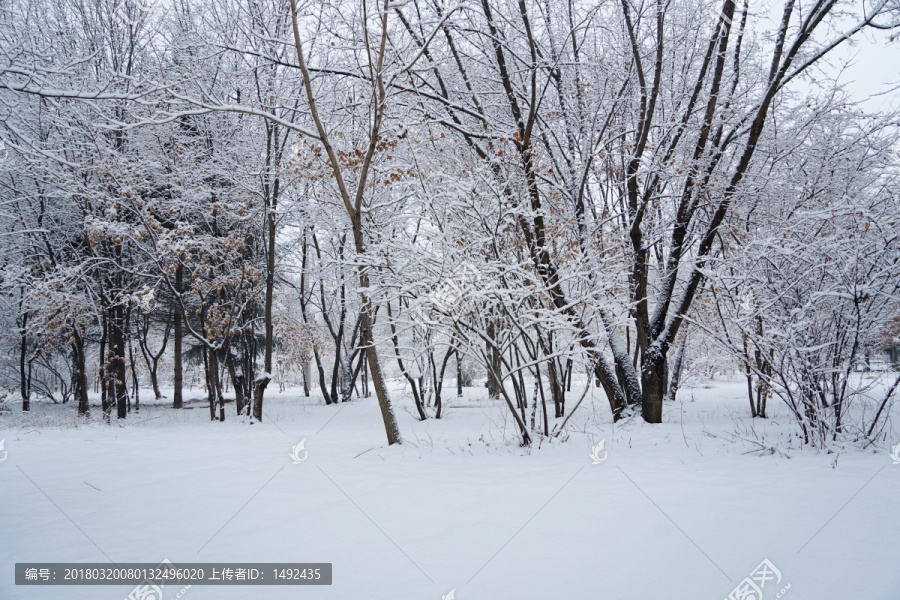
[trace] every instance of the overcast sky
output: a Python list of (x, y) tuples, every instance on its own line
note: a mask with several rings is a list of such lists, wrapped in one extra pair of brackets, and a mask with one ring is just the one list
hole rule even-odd
[[(892, 43), (887, 32), (869, 30), (859, 37), (853, 45), (846, 45), (836, 51), (835, 57), (845, 61), (851, 61), (850, 67), (842, 74), (840, 80), (847, 85), (848, 92), (868, 110), (900, 108), (900, 90), (897, 85), (900, 80), (900, 33), (894, 33), (898, 36)], [(840, 62), (833, 59), (834, 64)]]

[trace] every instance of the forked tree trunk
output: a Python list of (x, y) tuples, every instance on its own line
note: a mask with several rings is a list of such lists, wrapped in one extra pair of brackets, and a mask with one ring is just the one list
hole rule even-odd
[[(377, 56), (377, 64), (370, 65), (378, 95), (375, 112), (372, 116), (369, 143), (360, 169), (355, 192), (352, 196), (346, 184), (337, 152), (331, 144), (328, 131), (319, 114), (311, 76), (305, 61), (297, 17), (297, 0), (290, 0), (292, 28), (298, 66), (301, 72), (308, 108), (315, 125), (318, 141), (322, 144), (332, 169), (334, 182), (337, 187), (351, 223), (355, 250), (358, 257), (366, 254), (363, 219), (363, 198), (369, 182), (370, 169), (380, 136), (383, 113), (387, 98), (387, 92), (383, 78), (384, 57), (387, 49), (389, 2), (384, 0), (380, 28), (380, 47)], [(389, 445), (402, 442), (378, 358), (377, 350), (374, 345), (372, 329), (373, 307), (368, 293), (369, 279), (365, 269), (361, 267), (358, 272), (361, 292), (360, 346), (367, 350), (369, 368), (382, 416)]]
[(326, 381), (323, 364), (318, 350), (314, 350), (314, 356), (317, 368), (319, 386), (326, 404), (330, 406), (333, 402), (330, 391), (327, 386)]

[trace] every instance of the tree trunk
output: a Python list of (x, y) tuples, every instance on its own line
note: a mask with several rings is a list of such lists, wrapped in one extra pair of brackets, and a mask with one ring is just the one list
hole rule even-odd
[(657, 350), (642, 355), (641, 381), (642, 385), (642, 412), (644, 420), (648, 423), (662, 423), (662, 417), (663, 399), (667, 390), (667, 364), (665, 354)]
[[(173, 387), (173, 408), (179, 409), (183, 407), (183, 374), (182, 351), (183, 330), (182, 327), (182, 313), (180, 307), (177, 305), (174, 311), (173, 326), (174, 330), (173, 335), (174, 357), (173, 362), (174, 368)], [(181, 295), (183, 288), (183, 269), (180, 262), (176, 268), (175, 281), (176, 292)]]
[(22, 411), (30, 411), (30, 377), (27, 376), (26, 367), (27, 341), (27, 324), (28, 316), (26, 312), (22, 319), (22, 326), (20, 330), (20, 354), (19, 358), (20, 378), (20, 392), (22, 400)]
[[(139, 383), (138, 376), (136, 372), (136, 362), (134, 356), (133, 347), (132, 332), (130, 326), (132, 308), (126, 311), (126, 330), (128, 333), (128, 339), (127, 344), (128, 352), (129, 366), (131, 373), (134, 401), (135, 412), (139, 412)], [(128, 410), (132, 409), (129, 404)]]
[[(402, 440), (383, 377), (376, 350), (373, 344), (371, 317), (371, 302), (366, 295), (362, 293), (363, 310), (361, 316), (361, 326), (360, 337), (361, 347), (365, 349), (367, 354), (369, 369), (381, 412), (389, 445), (400, 444)], [(361, 289), (368, 289), (368, 277), (362, 272), (360, 276)]]
[[(420, 394), (420, 390), (422, 390), (422, 382), (420, 377), (418, 383), (405, 367), (400, 351), (399, 340), (390, 305), (390, 301), (386, 303), (391, 335), (391, 339), (393, 346), (396, 360), (401, 373), (411, 386), (411, 390), (413, 394), (414, 403), (421, 421), (427, 420), (427, 414), (424, 407), (423, 400)], [(401, 307), (398, 311), (402, 310), (402, 303)]]
[(555, 417), (558, 418), (565, 416), (565, 393), (563, 383), (558, 375), (557, 364), (553, 357), (547, 360), (548, 370), (548, 377), (550, 388), (554, 403), (555, 409)]
[(215, 376), (213, 373), (218, 369), (217, 364), (217, 360), (215, 356), (215, 351), (204, 348), (204, 355), (206, 371), (206, 380), (207, 394), (209, 403), (210, 417), (211, 421), (216, 421), (215, 406), (217, 398), (216, 393), (217, 387), (215, 381)]
[(462, 356), (458, 348), (455, 354), (456, 361), (457, 397), (463, 397), (463, 385), (462, 362)]
[(311, 376), (311, 366), (309, 360), (304, 360), (301, 366), (303, 381), (304, 396), (309, 398), (310, 394), (310, 383), (309, 383)]
[(239, 376), (234, 363), (234, 356), (230, 351), (226, 358), (226, 367), (234, 389), (235, 393), (236, 414), (240, 415), (244, 407), (247, 400), (244, 394), (244, 376), (243, 367)]
[(107, 362), (108, 358), (107, 353), (108, 327), (106, 312), (104, 309), (101, 318), (101, 336), (99, 346), (99, 361), (98, 376), (101, 398), (101, 409), (107, 419), (108, 417), (109, 406), (107, 394), (108, 390), (107, 381)]
[(330, 384), (330, 395), (332, 402), (337, 403), (339, 402), (338, 386), (339, 379), (341, 378), (342, 348), (342, 335), (339, 334), (335, 341), (335, 353), (332, 368), (332, 372)]
[(435, 405), (436, 411), (435, 418), (440, 419), (442, 415), (442, 411), (443, 405), (441, 396), (442, 392), (443, 382), (448, 362), (451, 355), (458, 352), (456, 348), (450, 347), (447, 351), (441, 365), (440, 372), (438, 373), (434, 373)]
[(128, 401), (126, 385), (126, 350), (125, 307), (119, 303), (108, 309), (108, 329), (109, 358), (107, 366), (107, 383), (109, 391), (108, 396), (110, 405), (114, 403), (117, 409), (117, 418), (126, 418)]
[(319, 385), (326, 404), (327, 405), (333, 404), (331, 396), (326, 384), (324, 369), (318, 350), (314, 350), (314, 356), (317, 368)]
[(262, 421), (264, 393), (271, 379), (274, 336), (273, 311), (274, 280), (275, 274), (276, 226), (275, 220), (279, 190), (280, 180), (276, 177), (271, 195), (267, 200), (266, 207), (267, 211), (266, 218), (267, 239), (266, 256), (266, 278), (264, 316), (265, 343), (264, 352), (264, 373), (254, 381), (253, 405), (253, 415), (258, 421)]
[(210, 374), (213, 386), (215, 398), (217, 399), (219, 408), (219, 422), (225, 422), (224, 398), (220, 376), (220, 367), (218, 359), (217, 351), (211, 351), (210, 355), (212, 358), (210, 362)]
[(72, 351), (72, 386), (74, 398), (77, 404), (78, 414), (84, 416), (89, 415), (89, 408), (87, 384), (86, 363), (84, 349), (84, 341), (78, 331), (73, 330), (71, 347)]
[(362, 365), (362, 394), (364, 398), (370, 397), (369, 381), (368, 374), (368, 362), (367, 355), (368, 353), (366, 349), (361, 349), (363, 356), (361, 357)]
[[(502, 371), (502, 366), (500, 360), (499, 352), (496, 348), (496, 328), (494, 320), (490, 320), (488, 324), (486, 333), (489, 340), (487, 347), (487, 353), (490, 363), (486, 385), (488, 390), (488, 395), (490, 399), (497, 399), (500, 395), (499, 383), (502, 379), (500, 375)], [(494, 376), (490, 375), (492, 371)]]
[[(382, 61), (387, 40), (387, 22), (386, 13), (382, 21), (381, 41), (382, 45), (378, 66), (375, 70), (379, 93), (378, 109), (372, 124), (368, 149), (360, 172), (355, 195), (352, 199), (344, 180), (337, 154), (332, 146), (325, 126), (319, 116), (311, 77), (304, 58), (297, 16), (296, 0), (290, 0), (292, 27), (298, 65), (301, 71), (308, 106), (321, 142), (328, 156), (336, 184), (351, 222), (356, 254), (360, 257), (366, 255), (362, 205), (372, 159), (377, 149), (385, 98), (382, 75)], [(361, 267), (358, 272), (361, 294), (360, 347), (367, 350), (369, 368), (382, 416), (389, 445), (402, 442), (374, 344), (372, 330), (373, 308), (368, 294), (369, 280), (365, 268)]]
[(687, 340), (686, 332), (679, 347), (673, 362), (673, 367), (671, 370), (671, 375), (667, 390), (666, 401), (674, 402), (678, 390), (680, 385)]
[(156, 400), (159, 400), (163, 398), (159, 387), (158, 380), (158, 361), (154, 359), (149, 366), (148, 370), (152, 389)]

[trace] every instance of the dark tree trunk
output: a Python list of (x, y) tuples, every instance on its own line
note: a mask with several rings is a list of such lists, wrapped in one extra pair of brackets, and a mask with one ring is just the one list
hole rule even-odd
[(86, 362), (84, 348), (84, 340), (77, 330), (73, 330), (71, 346), (72, 354), (72, 383), (73, 395), (77, 405), (78, 414), (86, 417), (89, 413), (89, 408), (87, 384)]
[[(271, 184), (266, 181), (264, 194), (266, 214), (265, 219), (266, 241), (266, 269), (264, 315), (264, 333), (265, 337), (264, 358), (264, 373), (254, 381), (253, 400), (253, 417), (262, 422), (264, 394), (272, 376), (273, 364), (274, 331), (273, 314), (274, 285), (276, 262), (276, 215), (280, 190), (280, 178), (276, 176)], [(266, 124), (269, 141), (267, 146), (270, 150), (279, 146), (278, 141), (278, 132), (274, 125)], [(279, 157), (273, 162), (280, 160), (280, 151), (275, 150)], [(286, 133), (281, 148), (286, 140)]]
[(743, 341), (744, 364), (745, 366), (744, 373), (747, 384), (748, 399), (751, 407), (751, 417), (755, 418), (758, 416), (756, 404), (754, 397), (752, 368), (746, 336)]
[(339, 402), (338, 384), (339, 380), (342, 376), (342, 372), (341, 368), (342, 364), (342, 353), (341, 340), (342, 336), (339, 335), (335, 342), (335, 353), (333, 362), (330, 389), (330, 395), (332, 402), (337, 403)]
[(525, 420), (525, 414), (523, 410), (527, 408), (527, 392), (524, 379), (521, 356), (517, 346), (513, 346), (510, 350), (510, 365), (515, 364), (515, 368), (516, 374), (511, 377), (514, 387), (514, 392), (516, 393), (518, 405), (521, 411), (523, 420)]
[(158, 351), (154, 352), (150, 349), (149, 340), (151, 325), (150, 314), (143, 314), (138, 326), (138, 341), (142, 356), (147, 367), (152, 389), (156, 400), (161, 400), (163, 397), (160, 391), (158, 381), (158, 369), (159, 361), (166, 349), (172, 328), (172, 320), (166, 320), (162, 343)]
[(541, 399), (542, 410), (544, 425), (544, 435), (549, 437), (549, 432), (548, 415), (547, 406), (545, 398), (543, 391), (542, 385), (540, 385), (540, 368), (537, 369), (539, 388)]
[(367, 349), (361, 349), (362, 357), (361, 356), (362, 366), (362, 394), (364, 398), (370, 397), (369, 381), (368, 376), (368, 353)]
[(108, 327), (108, 320), (106, 316), (106, 311), (101, 311), (101, 336), (99, 346), (99, 368), (98, 379), (100, 384), (101, 404), (101, 410), (108, 419), (109, 410), (107, 378), (107, 362), (108, 358), (107, 353)]
[(117, 411), (117, 418), (126, 418), (128, 400), (126, 384), (126, 342), (125, 319), (125, 307), (120, 303), (108, 309), (109, 349), (107, 365), (107, 374), (108, 396), (110, 405), (115, 404)]
[(215, 397), (218, 401), (219, 413), (219, 422), (225, 422), (224, 396), (221, 384), (219, 358), (216, 350), (210, 352), (211, 359), (210, 362), (210, 375), (212, 382)]
[(160, 390), (158, 382), (158, 362), (155, 360), (151, 360), (151, 362), (148, 366), (149, 375), (154, 396), (155, 400), (159, 400), (163, 398)]
[[(308, 260), (308, 246), (306, 230), (304, 229), (301, 246), (301, 270), (299, 296), (302, 317), (304, 323), (308, 323), (306, 308), (306, 280)], [(311, 366), (307, 355), (307, 359), (303, 364), (303, 375), (304, 395), (309, 398), (311, 386), (310, 382), (311, 378)]]
[[(130, 325), (132, 309), (130, 307), (126, 312), (126, 330), (128, 333), (128, 338), (127, 345), (128, 351), (129, 367), (131, 372), (132, 384), (132, 390), (134, 398), (134, 404), (135, 412), (139, 412), (139, 385), (138, 376), (136, 370), (136, 363), (133, 350), (132, 330)], [(130, 402), (127, 410), (130, 412), (131, 408)]]
[(555, 418), (563, 417), (565, 412), (565, 393), (563, 384), (558, 374), (556, 361), (552, 358), (548, 360), (548, 377), (555, 408)]
[(26, 369), (27, 339), (27, 327), (28, 315), (26, 312), (22, 318), (22, 326), (20, 329), (20, 353), (19, 358), (20, 380), (20, 392), (22, 400), (22, 411), (30, 411), (30, 377)]
[[(357, 391), (357, 381), (362, 379), (361, 375), (364, 369), (366, 362), (366, 354), (360, 349), (356, 349), (348, 360), (351, 372), (347, 386), (347, 395), (344, 401), (349, 401), (353, 393)], [(367, 383), (363, 381), (363, 387)], [(353, 365), (355, 359), (356, 366)]]
[(217, 387), (216, 382), (218, 367), (215, 351), (204, 348), (204, 356), (206, 371), (206, 380), (207, 394), (209, 403), (210, 417), (211, 421), (216, 421), (215, 409), (217, 398)]
[(663, 400), (667, 390), (667, 360), (665, 354), (657, 350), (642, 355), (641, 383), (642, 387), (642, 415), (647, 423), (662, 423), (662, 416)]
[(234, 389), (235, 393), (236, 414), (240, 416), (247, 400), (244, 391), (244, 373), (241, 365), (240, 375), (235, 366), (235, 360), (233, 354), (229, 352), (226, 358), (226, 367)]
[(333, 403), (330, 393), (326, 384), (325, 374), (320, 355), (317, 350), (314, 350), (314, 356), (317, 368), (318, 374), (319, 386), (326, 404), (329, 405)]
[[(489, 398), (494, 399), (498, 399), (500, 395), (499, 382), (503, 380), (501, 376), (502, 370), (501, 359), (499, 351), (496, 347), (496, 330), (495, 323), (492, 319), (488, 324), (487, 329), (487, 336), (490, 341), (487, 346), (487, 355), (490, 361), (489, 372), (486, 383), (488, 391)], [(493, 376), (490, 374), (493, 370)]]
[(462, 356), (457, 347), (457, 351), (455, 353), (456, 362), (457, 396), (462, 398), (463, 394), (463, 383), (462, 360)]
[(447, 365), (451, 355), (456, 354), (458, 349), (452, 347), (448, 349), (442, 362), (439, 374), (433, 371), (434, 376), (435, 396), (434, 395), (436, 413), (435, 414), (435, 419), (440, 419), (442, 415), (442, 410), (443, 406), (441, 392), (442, 394), (442, 387)]
[[(173, 407), (179, 409), (183, 407), (183, 379), (182, 346), (183, 340), (182, 313), (179, 302), (174, 311), (173, 324), (173, 350), (174, 354), (173, 361), (174, 374), (173, 381)], [(183, 269), (180, 262), (176, 268), (175, 281), (175, 286), (176, 292), (180, 295), (183, 289)]]

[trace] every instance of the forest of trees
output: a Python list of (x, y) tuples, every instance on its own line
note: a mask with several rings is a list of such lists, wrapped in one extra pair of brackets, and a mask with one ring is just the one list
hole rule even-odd
[(860, 381), (856, 370), (900, 341), (900, 166), (896, 112), (865, 112), (838, 83), (836, 51), (868, 31), (890, 31), (900, 23), (898, 0), (721, 1), (646, 0), (9, 0), (0, 4), (0, 324), (0, 385), (26, 409), (36, 396), (66, 403), (79, 413), (123, 418), (140, 407), (140, 389), (173, 388), (172, 407), (182, 408), (188, 385), (206, 389), (211, 421), (242, 413), (263, 420), (266, 391), (292, 381), (331, 405), (374, 394), (390, 444), (402, 442), (387, 379), (404, 380), (420, 419), (441, 418), (444, 398), (478, 382), (507, 406), (523, 445), (559, 430), (584, 382), (602, 388), (615, 421), (635, 415), (659, 424), (692, 353), (709, 346), (746, 378), (750, 414), (765, 418), (767, 400), (787, 403), (805, 443), (819, 445), (843, 435), (861, 441), (880, 435), (898, 380), (895, 372), (881, 387)]

